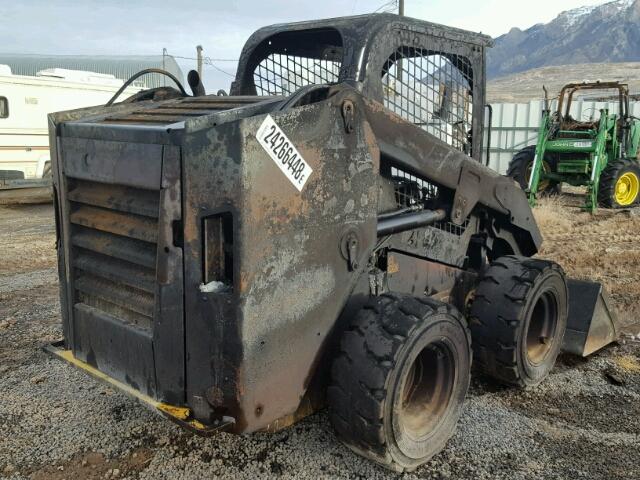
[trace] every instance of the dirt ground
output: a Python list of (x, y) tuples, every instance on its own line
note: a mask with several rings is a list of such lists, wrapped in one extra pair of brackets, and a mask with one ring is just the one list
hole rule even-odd
[[(280, 433), (245, 436), (217, 435), (211, 438), (193, 437), (124, 396), (44, 354), (39, 347), (61, 337), (54, 249), (55, 235), (51, 205), (0, 208), (0, 477), (41, 479), (178, 478), (344, 478), (567, 479), (640, 479), (640, 342), (631, 335), (586, 361), (563, 354), (550, 378), (540, 386), (525, 391), (501, 387), (484, 378), (474, 378), (457, 433), (444, 451), (418, 471), (401, 475), (388, 472), (351, 453), (337, 441), (323, 411)], [(567, 194), (559, 199), (546, 200), (535, 211), (545, 238), (541, 256), (557, 260), (571, 276), (601, 280), (606, 284), (622, 317), (628, 322), (640, 319), (640, 211), (602, 211), (593, 217), (577, 209), (582, 198)]]
[(574, 278), (601, 281), (610, 293), (622, 320), (628, 323), (640, 318), (640, 209), (626, 210), (613, 210), (599, 209), (594, 216), (578, 209), (585, 201), (578, 189), (573, 189), (573, 193), (567, 193), (559, 197), (543, 198), (534, 213), (544, 237), (544, 244), (538, 256), (554, 260), (561, 264), (568, 275)]

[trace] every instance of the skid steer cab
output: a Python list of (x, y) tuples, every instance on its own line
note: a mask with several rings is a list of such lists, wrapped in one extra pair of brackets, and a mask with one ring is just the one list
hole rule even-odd
[[(556, 110), (552, 112), (547, 98), (538, 134), (538, 143), (525, 148), (516, 154), (510, 163), (507, 174), (519, 182), (528, 195), (530, 203), (534, 205), (538, 195), (559, 193), (563, 183), (578, 186), (586, 186), (585, 209), (593, 213), (598, 206), (609, 208), (634, 207), (640, 200), (640, 163), (638, 159), (640, 136), (640, 119), (630, 116), (628, 85), (616, 82), (596, 82), (592, 83), (574, 83), (564, 86), (559, 95)], [(593, 107), (578, 110), (576, 99), (582, 93), (581, 99), (593, 102)], [(616, 105), (615, 111), (609, 111), (609, 101)]]
[[(182, 85), (151, 90), (107, 106), (60, 113), (50, 116), (64, 341), (49, 350), (197, 433), (276, 431), (327, 405), (337, 434), (351, 449), (397, 471), (414, 469), (440, 451), (453, 433), (469, 383), (471, 361), (497, 380), (522, 387), (537, 384), (549, 373), (562, 346), (567, 321), (568, 297), (564, 273), (556, 263), (532, 258), (542, 241), (525, 194), (513, 181), (481, 165), (485, 89), (485, 54), (492, 41), (485, 36), (385, 13), (274, 26), (259, 30), (246, 42), (229, 96), (206, 95), (195, 71), (188, 76), (194, 95), (187, 95)], [(574, 346), (582, 354), (588, 330), (576, 328)], [(595, 306), (581, 313), (591, 319)]]

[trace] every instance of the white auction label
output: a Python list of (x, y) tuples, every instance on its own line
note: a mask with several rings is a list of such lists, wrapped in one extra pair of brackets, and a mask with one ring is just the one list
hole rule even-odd
[(257, 132), (257, 138), (260, 144), (265, 150), (284, 174), (299, 191), (301, 191), (313, 171), (294, 146), (270, 115), (267, 115)]

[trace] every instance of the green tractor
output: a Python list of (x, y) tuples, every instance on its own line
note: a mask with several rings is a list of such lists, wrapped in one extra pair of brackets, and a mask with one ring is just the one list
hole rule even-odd
[[(640, 137), (640, 120), (629, 115), (629, 94), (627, 85), (616, 82), (569, 83), (561, 89), (556, 112), (551, 112), (547, 92), (545, 88), (545, 107), (539, 131), (537, 145), (528, 146), (517, 153), (510, 162), (507, 175), (516, 180), (527, 193), (530, 205), (534, 206), (539, 195), (559, 193), (562, 183), (588, 187), (584, 209), (594, 213), (598, 205), (607, 208), (633, 207), (640, 199), (640, 164), (637, 157)], [(619, 113), (611, 113), (606, 109), (600, 110), (600, 117), (578, 120), (570, 117), (571, 106), (575, 93), (586, 90), (597, 91), (598, 95), (609, 95), (604, 98), (610, 98), (612, 90), (619, 103)]]

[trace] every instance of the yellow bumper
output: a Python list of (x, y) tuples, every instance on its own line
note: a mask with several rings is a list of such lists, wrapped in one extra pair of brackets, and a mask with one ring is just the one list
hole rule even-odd
[(74, 357), (73, 352), (62, 347), (62, 342), (58, 342), (45, 346), (44, 350), (55, 357), (64, 361), (87, 373), (98, 380), (110, 386), (139, 401), (139, 402), (190, 431), (200, 435), (208, 436), (218, 431), (226, 429), (234, 423), (233, 419), (227, 417), (213, 425), (206, 425), (191, 417), (192, 411), (187, 407), (175, 406), (160, 402), (121, 382), (109, 376), (90, 365)]

